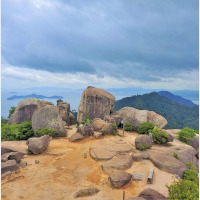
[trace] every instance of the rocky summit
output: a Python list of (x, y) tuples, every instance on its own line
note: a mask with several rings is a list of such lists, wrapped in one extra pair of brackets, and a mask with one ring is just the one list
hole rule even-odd
[(80, 103), (78, 110), (78, 114), (77, 118), (78, 122), (80, 122), (88, 115), (89, 115), (93, 118), (97, 118), (104, 119), (105, 116), (110, 114), (113, 113), (115, 102), (115, 97), (111, 94), (107, 92), (102, 89), (89, 86), (86, 90), (83, 91)]

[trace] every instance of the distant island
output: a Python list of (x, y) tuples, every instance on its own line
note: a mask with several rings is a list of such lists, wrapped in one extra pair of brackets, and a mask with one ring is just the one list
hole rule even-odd
[(6, 99), (8, 100), (23, 99), (27, 98), (31, 98), (46, 99), (61, 99), (65, 98), (61, 96), (56, 96), (56, 95), (48, 97), (48, 96), (41, 95), (35, 94), (32, 94), (28, 95), (22, 95), (20, 96), (14, 95)]

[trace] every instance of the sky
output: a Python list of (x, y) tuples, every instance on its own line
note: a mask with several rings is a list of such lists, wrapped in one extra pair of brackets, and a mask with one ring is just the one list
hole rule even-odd
[(130, 88), (139, 87), (147, 89), (176, 90), (199, 90), (199, 0), (167, 0), (163, 1), (159, 0), (76, 0), (1, 0), (2, 9), (1, 36), (1, 62), (2, 66), (1, 70), (2, 86), (3, 89), (21, 89), (37, 87), (80, 88), (85, 88), (89, 85), (104, 88)]

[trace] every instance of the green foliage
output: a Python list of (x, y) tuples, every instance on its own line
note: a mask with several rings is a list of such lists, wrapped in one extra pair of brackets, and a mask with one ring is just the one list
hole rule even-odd
[(122, 100), (116, 101), (115, 108), (115, 110), (119, 110), (124, 107), (128, 106), (129, 107), (133, 107), (142, 110), (149, 110), (154, 111), (159, 114), (163, 116), (167, 119), (168, 123), (165, 127), (167, 129), (181, 129), (187, 126), (197, 130), (199, 129), (199, 107), (198, 105), (193, 107), (186, 106), (178, 103), (165, 97), (161, 96), (154, 92), (153, 93), (123, 98)]
[(113, 135), (117, 135), (117, 130), (113, 130)]
[(49, 135), (53, 137), (62, 137), (63, 136), (59, 131), (50, 129), (50, 128), (45, 127), (45, 128), (36, 129), (35, 131), (35, 135), (36, 137), (40, 137), (45, 135)]
[(195, 137), (195, 131), (192, 129), (188, 127), (185, 127), (185, 128), (178, 132), (177, 134), (179, 135), (178, 139), (182, 142), (188, 144), (189, 144), (190, 140)]
[(199, 198), (199, 187), (198, 174), (194, 166), (190, 161), (189, 163), (187, 163), (188, 170), (184, 172), (184, 178), (176, 182), (174, 180), (174, 183), (169, 186), (167, 184), (167, 186), (169, 193), (168, 199), (171, 200), (187, 199), (188, 200), (198, 200)]
[(93, 118), (89, 115), (87, 115), (84, 119), (82, 122), (81, 120), (81, 124), (84, 124), (88, 122), (91, 123), (93, 122)]
[(138, 130), (138, 132), (141, 134), (148, 134), (150, 130), (152, 130), (155, 126), (153, 123), (149, 122), (143, 122), (139, 125)]
[(134, 128), (129, 122), (125, 122), (124, 130), (127, 131), (133, 131), (134, 129)]
[(173, 156), (177, 159), (179, 160), (179, 157), (177, 153), (174, 153)]
[(12, 106), (11, 108), (10, 106), (9, 114), (8, 118), (10, 118), (10, 117), (14, 112), (16, 108), (17, 107)]
[(160, 129), (159, 128), (155, 128), (151, 131), (152, 133), (152, 137), (154, 142), (158, 144), (163, 144), (167, 143), (167, 138), (168, 140), (169, 135), (165, 133)]
[(8, 123), (8, 119), (3, 118), (2, 116), (1, 119), (1, 125), (7, 124)]
[(106, 136), (104, 135), (108, 134), (104, 131), (102, 131), (102, 135)]
[(118, 124), (114, 123), (112, 125), (115, 130), (117, 129), (117, 125)]
[(31, 151), (27, 150), (27, 154), (29, 155), (33, 154)]
[(4, 140), (11, 140), (9, 141), (18, 140), (26, 140), (34, 135), (34, 133), (32, 129), (32, 125), (31, 121), (24, 121), (23, 123), (19, 124), (14, 123), (11, 125), (6, 124), (2, 124), (1, 129), (1, 139)]
[(145, 145), (147, 144), (143, 144), (139, 149), (141, 150), (145, 150), (149, 148)]

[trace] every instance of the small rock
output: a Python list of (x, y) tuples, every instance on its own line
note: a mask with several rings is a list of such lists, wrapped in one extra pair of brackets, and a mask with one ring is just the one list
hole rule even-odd
[(21, 171), (17, 170), (16, 169), (15, 174), (17, 174)]
[(144, 180), (145, 176), (145, 174), (141, 172), (134, 172), (133, 175), (132, 179), (135, 180), (141, 181)]
[(25, 154), (21, 152), (11, 152), (10, 154), (9, 152), (8, 159), (9, 160), (16, 160), (17, 163), (19, 163), (21, 159), (22, 159)]
[(95, 132), (94, 135), (95, 138), (99, 138), (99, 137), (103, 136), (102, 132)]
[(21, 166), (19, 167), (25, 168), (27, 166), (27, 162), (25, 161), (21, 161), (19, 165)]
[(82, 134), (77, 132), (78, 133), (73, 134), (69, 139), (72, 143), (73, 142), (75, 141), (84, 139), (83, 135)]
[(136, 137), (135, 141), (135, 145), (136, 149), (140, 149), (144, 145), (148, 148), (150, 148), (152, 144), (152, 143), (149, 136), (145, 135), (140, 135)]
[(39, 164), (41, 162), (39, 160), (35, 160), (35, 164)]
[(97, 194), (100, 190), (96, 188), (90, 188), (86, 189), (82, 189), (78, 191), (74, 194), (74, 198), (76, 198), (90, 196)]

